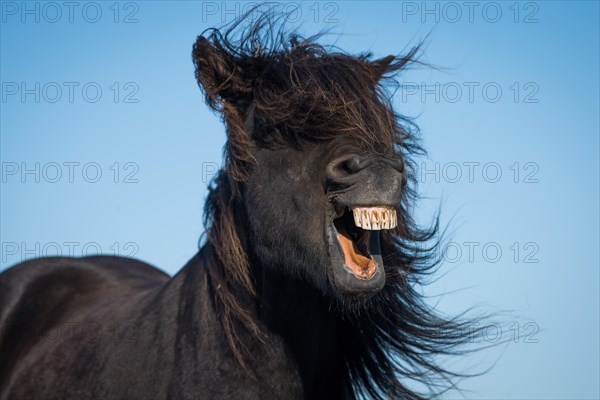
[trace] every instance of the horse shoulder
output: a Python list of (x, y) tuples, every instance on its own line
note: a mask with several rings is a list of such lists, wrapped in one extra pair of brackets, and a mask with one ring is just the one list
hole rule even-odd
[(157, 269), (140, 261), (118, 257), (104, 256), (95, 256), (85, 258), (51, 257), (30, 260), (16, 265), (0, 274), (0, 360), (0, 386), (5, 386), (13, 373), (16, 362), (30, 352), (39, 350), (40, 337), (74, 318), (76, 321), (82, 314), (93, 312), (100, 304), (109, 302), (107, 293), (117, 298), (122, 294), (141, 292), (147, 289), (160, 287), (168, 280), (168, 276)]

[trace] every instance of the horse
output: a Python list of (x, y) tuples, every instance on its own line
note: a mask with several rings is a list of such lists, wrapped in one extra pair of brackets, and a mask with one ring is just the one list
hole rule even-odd
[(454, 355), (467, 340), (466, 324), (462, 319), (444, 317), (426, 303), (420, 288), (437, 266), (438, 222), (421, 227), (410, 210), (418, 199), (415, 158), (424, 154), (417, 125), (394, 109), (392, 89), (402, 72), (419, 61), (420, 45), (403, 54), (376, 58), (370, 53), (354, 55), (321, 43), (322, 35), (305, 37), (276, 25), (268, 16), (253, 22), (206, 30), (196, 39), (192, 53), (196, 79), (208, 106), (223, 119), (227, 131), (223, 165), (210, 184), (204, 210), (205, 234), (197, 253), (173, 278), (144, 262), (118, 256), (50, 257), (25, 261), (0, 273), (0, 399), (140, 399), (159, 398), (194, 399), (423, 399), (453, 386), (456, 374), (439, 365), (439, 355)]

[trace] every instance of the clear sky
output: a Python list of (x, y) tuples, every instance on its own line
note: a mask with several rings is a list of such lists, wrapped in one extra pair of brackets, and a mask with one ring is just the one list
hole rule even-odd
[[(443, 312), (454, 313), (477, 304), (482, 310), (511, 311), (484, 338), (489, 342), (509, 339), (506, 345), (463, 360), (460, 365), (485, 366), (497, 361), (490, 373), (464, 382), (466, 399), (599, 399), (599, 2), (350, 2), (303, 2), (289, 23), (303, 22), (301, 31), (310, 34), (325, 28), (333, 32), (324, 39), (352, 53), (371, 51), (378, 57), (400, 52), (429, 35), (424, 60), (444, 68), (409, 71), (403, 77), (395, 102), (400, 111), (418, 119), (429, 155), (419, 161), (421, 192), (426, 198), (415, 211), (425, 223), (441, 201), (444, 222), (450, 222), (451, 235), (439, 280), (423, 290)], [(220, 164), (225, 135), (220, 119), (208, 111), (194, 80), (190, 52), (196, 36), (206, 28), (228, 22), (245, 9), (245, 3), (184, 1), (118, 2), (1, 2), (1, 32), (1, 133), (1, 265), (3, 269), (30, 257), (60, 254), (77, 256), (99, 252), (136, 256), (174, 274), (194, 253), (202, 231), (201, 218), (207, 182)], [(445, 398), (462, 398), (454, 391)]]

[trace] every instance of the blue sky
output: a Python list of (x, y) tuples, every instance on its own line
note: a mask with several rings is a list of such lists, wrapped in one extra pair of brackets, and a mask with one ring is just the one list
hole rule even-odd
[[(414, 210), (425, 223), (441, 201), (444, 222), (451, 222), (446, 257), (439, 280), (423, 290), (442, 312), (454, 313), (477, 304), (484, 310), (511, 310), (485, 340), (510, 339), (508, 345), (462, 360), (460, 366), (485, 366), (498, 361), (490, 373), (464, 382), (467, 399), (534, 399), (599, 398), (599, 72), (599, 2), (363, 2), (303, 2), (289, 21), (302, 25), (301, 32), (332, 31), (324, 40), (353, 53), (369, 51), (380, 57), (401, 52), (429, 35), (423, 59), (443, 68), (436, 70), (423, 68), (405, 73), (395, 101), (400, 112), (417, 118), (429, 156), (418, 161), (423, 200)], [(190, 52), (196, 36), (206, 28), (228, 22), (245, 8), (245, 3), (183, 1), (115, 2), (1, 2), (0, 34), (1, 126), (1, 269), (35, 256), (62, 254), (79, 256), (100, 251), (138, 257), (174, 274), (195, 252), (201, 232), (202, 207), (208, 179), (220, 162), (225, 133), (219, 118), (208, 110), (194, 80)], [(446, 398), (462, 398), (459, 393), (449, 393)]]

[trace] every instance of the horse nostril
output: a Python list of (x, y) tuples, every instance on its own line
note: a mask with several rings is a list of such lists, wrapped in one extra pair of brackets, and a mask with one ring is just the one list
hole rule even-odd
[(342, 178), (359, 172), (367, 166), (366, 158), (360, 156), (356, 154), (351, 154), (351, 155), (336, 159), (329, 164), (327, 168), (328, 176), (331, 178)]
[(350, 156), (345, 160), (343, 162), (343, 167), (347, 172), (352, 174), (358, 172), (362, 169), (361, 164), (362, 158), (355, 154)]

